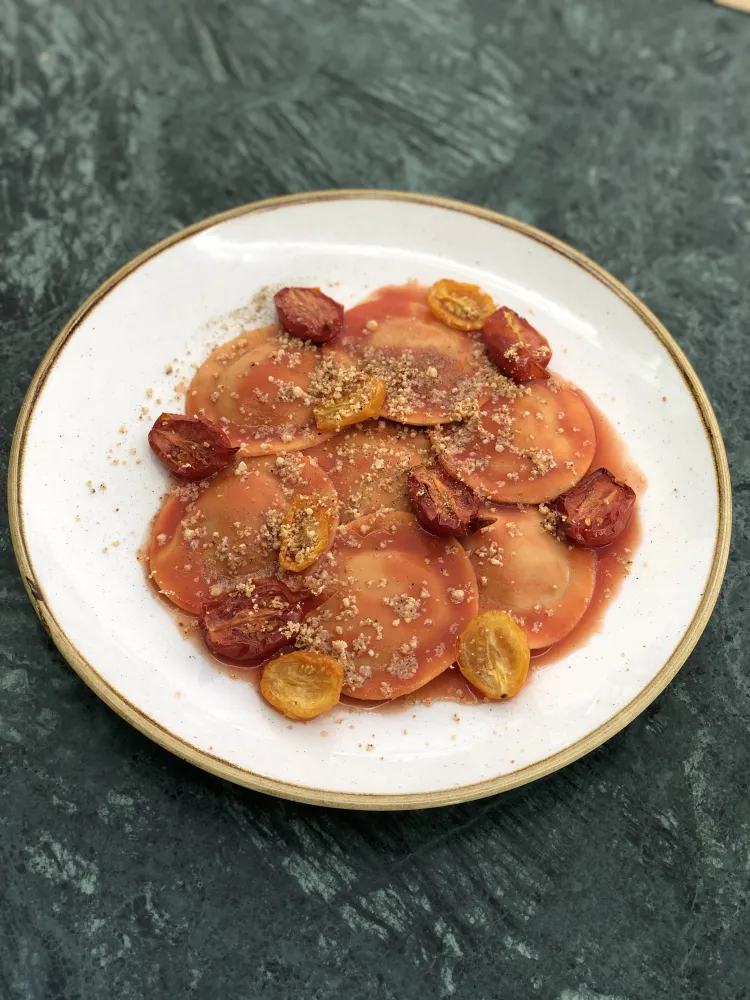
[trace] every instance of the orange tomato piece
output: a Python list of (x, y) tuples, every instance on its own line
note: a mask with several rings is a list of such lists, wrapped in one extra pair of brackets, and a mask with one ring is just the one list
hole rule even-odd
[(330, 535), (331, 510), (321, 498), (307, 495), (301, 495), (294, 498), (281, 524), (280, 536), (279, 565), (287, 571), (300, 572), (310, 567), (319, 557), (327, 547)]
[(464, 331), (473, 331), (481, 329), (485, 321), (495, 310), (495, 305), (491, 297), (477, 285), (459, 282), (449, 279), (441, 279), (432, 285), (428, 292), (428, 305), (434, 316), (449, 327)]
[(489, 354), (497, 366), (506, 376), (520, 382), (549, 379), (549, 374), (544, 366), (550, 358), (544, 353), (529, 346), (530, 337), (526, 337), (526, 327), (539, 338), (542, 336), (512, 310), (503, 307), (488, 318), (483, 327), (483, 338)]
[(493, 331), (497, 329), (508, 331), (515, 342), (522, 344), (536, 364), (544, 368), (548, 366), (552, 353), (548, 339), (523, 317), (509, 307), (502, 306), (486, 320), (483, 329), (486, 341), (492, 336)]
[(333, 707), (339, 701), (343, 684), (344, 672), (342, 664), (331, 656), (309, 651), (294, 651), (269, 662), (263, 670), (260, 688), (262, 696), (276, 709), (292, 720), (301, 721), (312, 719)]
[(525, 682), (530, 664), (530, 651), (528, 642), (522, 629), (507, 613), (500, 611), (489, 611), (474, 618), (458, 638), (458, 664), (465, 678), (489, 698), (499, 700), (509, 699), (518, 694)]
[(357, 373), (358, 377), (353, 382), (352, 388), (333, 400), (321, 402), (313, 411), (318, 429), (322, 431), (337, 431), (344, 427), (370, 419), (377, 419), (380, 415), (386, 398), (386, 384), (381, 380)]

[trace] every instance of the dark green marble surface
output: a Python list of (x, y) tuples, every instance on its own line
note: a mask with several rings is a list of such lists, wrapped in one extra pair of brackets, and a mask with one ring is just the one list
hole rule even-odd
[(405, 814), (337, 813), (264, 798), (189, 768), (127, 726), (84, 686), (46, 638), (20, 585), (3, 517), (0, 558), (0, 1000), (335, 998), (475, 998), (565, 1000), (739, 1000), (750, 996), (750, 737), (748, 490), (750, 486), (750, 18), (698, 0), (171, 0), (0, 0), (0, 459), (4, 465), (22, 395), (44, 351), (68, 314), (115, 268), (176, 228), (241, 202), (299, 190), (345, 186), (391, 187), (451, 195), (521, 217), (571, 242), (623, 279), (662, 318), (691, 358), (713, 402), (727, 442), (736, 493), (734, 549), (719, 606), (695, 652), (670, 688), (622, 734), (567, 770), (499, 798), (439, 811)]

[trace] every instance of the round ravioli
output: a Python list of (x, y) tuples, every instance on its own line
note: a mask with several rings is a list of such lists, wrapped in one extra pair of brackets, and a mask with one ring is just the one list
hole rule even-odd
[(330, 437), (332, 432), (323, 433), (317, 430), (313, 410), (313, 397), (309, 394), (310, 378), (320, 359), (320, 350), (316, 346), (288, 336), (275, 325), (247, 332), (215, 349), (197, 371), (188, 390), (186, 407), (188, 415), (201, 415), (220, 425), (235, 446), (241, 444), (243, 456), (251, 456), (302, 450)]
[(488, 506), (483, 512), (498, 519), (463, 542), (474, 568), (479, 585), (479, 611), (500, 610), (509, 613), (524, 630), (532, 649), (547, 647), (563, 638), (579, 621), (589, 605), (595, 586), (597, 557), (592, 551), (560, 541), (547, 527), (545, 519), (537, 508), (520, 509), (516, 507)]
[[(293, 454), (275, 457), (241, 460), (210, 481), (177, 487), (163, 505), (154, 522), (149, 550), (150, 574), (160, 591), (180, 608), (196, 614), (205, 602), (252, 579), (280, 575), (278, 560), (280, 526), (295, 497), (310, 495), (323, 502), (329, 518), (329, 538), (333, 539), (338, 521), (336, 492), (326, 473), (304, 455)], [(289, 574), (293, 585), (295, 574)]]
[(370, 421), (347, 428), (332, 439), (317, 446), (307, 453), (328, 474), (338, 493), (340, 519), (343, 523), (364, 515), (387, 509), (406, 511), (411, 509), (406, 486), (409, 469), (428, 460), (433, 451), (424, 431), (418, 428), (401, 427), (386, 421)]
[(493, 373), (479, 333), (457, 332), (437, 320), (427, 306), (427, 289), (415, 284), (405, 286), (383, 289), (370, 299), (347, 311), (342, 334), (323, 349), (325, 354), (345, 365), (357, 367), (385, 383), (387, 391), (382, 416), (405, 424), (430, 426), (462, 419), (490, 394), (485, 383)]
[(525, 394), (510, 398), (496, 394), (470, 419), (459, 425), (451, 425), (431, 431), (430, 436), (441, 463), (452, 474), (462, 480), (485, 499), (509, 503), (541, 503), (556, 497), (579, 481), (589, 469), (595, 452), (596, 436), (594, 425), (584, 401), (574, 388), (554, 380), (532, 383)]
[(344, 665), (344, 693), (362, 700), (389, 699), (412, 692), (442, 672), (454, 661), (456, 638), (478, 611), (477, 579), (464, 549), (454, 539), (439, 539), (424, 532), (413, 515), (403, 512), (388, 512), (357, 519), (339, 529), (333, 547), (317, 571), (317, 587), (332, 595), (301, 624), (297, 644), (336, 656)]

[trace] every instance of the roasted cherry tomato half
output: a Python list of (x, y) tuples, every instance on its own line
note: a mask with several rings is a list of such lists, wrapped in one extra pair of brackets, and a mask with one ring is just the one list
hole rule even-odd
[(601, 468), (590, 473), (574, 486), (559, 496), (550, 506), (561, 515), (561, 529), (569, 539), (588, 547), (598, 547), (607, 545), (617, 540), (627, 528), (633, 513), (636, 495), (630, 486), (614, 477), (607, 469)]
[(458, 646), (458, 665), (465, 678), (489, 698), (501, 700), (512, 698), (522, 689), (528, 673), (530, 662), (530, 651), (528, 642), (522, 628), (504, 611), (487, 611), (473, 619), (459, 637)]
[(231, 446), (230, 440), (221, 428), (202, 417), (190, 417), (178, 414), (162, 413), (155, 422), (149, 433), (148, 439), (153, 452), (174, 475), (192, 481), (204, 479), (220, 471), (229, 465), (239, 449)]
[(321, 401), (313, 410), (317, 427), (321, 431), (339, 430), (344, 427), (370, 419), (377, 419), (380, 415), (386, 397), (386, 384), (380, 380), (363, 375), (352, 388), (338, 399), (329, 402)]
[(483, 327), (483, 338), (489, 354), (503, 373), (514, 380), (521, 382), (546, 379), (550, 377), (545, 369), (551, 356), (549, 345), (545, 338), (523, 318), (507, 307), (502, 307), (485, 320)]
[(339, 334), (343, 326), (344, 314), (343, 306), (316, 288), (286, 287), (275, 294), (274, 299), (280, 323), (283, 329), (293, 336), (319, 344), (328, 342)]
[(541, 366), (546, 368), (552, 356), (552, 352), (549, 340), (526, 319), (507, 306), (502, 308), (505, 314), (505, 320), (512, 328), (529, 351), (535, 361)]
[(469, 487), (452, 476), (437, 463), (414, 467), (408, 474), (407, 489), (413, 511), (422, 527), (430, 533), (441, 536), (465, 537), (494, 522), (494, 518), (479, 518), (479, 500)]
[(269, 662), (264, 668), (261, 680), (261, 694), (275, 708), (291, 719), (301, 721), (311, 719), (330, 709), (339, 701), (343, 684), (344, 672), (342, 664), (332, 657), (320, 653), (300, 650), (289, 653)]
[(459, 282), (449, 279), (441, 279), (432, 285), (428, 292), (428, 306), (435, 317), (451, 328), (466, 331), (479, 330), (488, 316), (496, 309), (492, 298), (477, 285)]
[(199, 617), (199, 624), (207, 647), (217, 655), (241, 662), (256, 663), (272, 655), (290, 642), (290, 634), (282, 631), (289, 623), (299, 623), (307, 612), (307, 602), (288, 588), (283, 582), (272, 579), (254, 580), (249, 593), (233, 590), (205, 603)]
[(301, 572), (313, 564), (327, 547), (330, 534), (331, 512), (327, 505), (319, 498), (307, 495), (298, 495), (292, 502), (281, 524), (279, 561), (281, 568), (295, 572)]

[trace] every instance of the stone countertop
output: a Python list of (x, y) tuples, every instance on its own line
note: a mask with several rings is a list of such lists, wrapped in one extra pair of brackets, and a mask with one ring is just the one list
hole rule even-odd
[(221, 782), (167, 754), (122, 721), (81, 682), (47, 639), (21, 587), (4, 517), (0, 543), (0, 992), (1, 1000), (128, 1000), (132, 998), (476, 998), (564, 1000), (737, 1000), (750, 996), (750, 865), (748, 589), (750, 222), (750, 18), (699, 0), (316, 0), (173, 0), (0, 0), (0, 460), (5, 469), (14, 420), (30, 378), (53, 336), (81, 300), (130, 257), (181, 226), (236, 204), (298, 190), (351, 186), (400, 188), (458, 197), (519, 217), (567, 240), (622, 279), (660, 316), (690, 357), (716, 409), (725, 436), (736, 490), (734, 549), (718, 607), (692, 658), (657, 701), (613, 741), (559, 773), (503, 796), (443, 810), (401, 814), (340, 813), (273, 800)]

